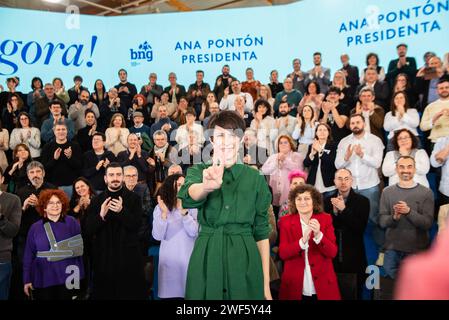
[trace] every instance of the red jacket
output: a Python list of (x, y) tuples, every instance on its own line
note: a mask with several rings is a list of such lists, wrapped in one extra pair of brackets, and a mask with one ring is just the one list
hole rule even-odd
[[(320, 229), (323, 234), (322, 240), (318, 245), (314, 242), (312, 233), (309, 241), (308, 258), (318, 300), (340, 300), (341, 298), (336, 276), (333, 267), (333, 259), (337, 253), (337, 248), (335, 235), (331, 216), (326, 213), (312, 214), (311, 219), (316, 219), (320, 224)], [(302, 229), (299, 214), (290, 214), (281, 218), (279, 223), (280, 235), (279, 255), (284, 262), (284, 268), (282, 276), (279, 297), (282, 300), (301, 300), (302, 296), (305, 265), (305, 251), (300, 248), (299, 241), (302, 237)]]

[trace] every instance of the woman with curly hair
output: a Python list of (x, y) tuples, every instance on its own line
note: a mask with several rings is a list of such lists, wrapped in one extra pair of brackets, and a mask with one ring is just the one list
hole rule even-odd
[(80, 227), (75, 218), (66, 215), (69, 209), (69, 200), (64, 191), (50, 189), (40, 192), (38, 203), (36, 208), (42, 219), (32, 225), (28, 234), (23, 260), (23, 271), (24, 291), (27, 296), (40, 300), (72, 300), (79, 293), (74, 289), (69, 289), (66, 284), (70, 276), (66, 270), (78, 273), (79, 278), (73, 280), (81, 280), (84, 276), (84, 268), (82, 259), (83, 251), (83, 242)]
[(159, 257), (158, 274), (158, 297), (163, 299), (184, 298), (188, 265), (195, 241), (198, 234), (197, 209), (184, 209), (182, 205), (182, 200), (177, 198), (178, 191), (184, 183), (184, 176), (179, 174), (175, 174), (166, 178), (159, 191), (158, 202), (153, 215), (153, 227), (152, 234), (155, 240), (161, 241)]
[(300, 185), (289, 192), (289, 202), (290, 214), (281, 218), (279, 222), (280, 235), (279, 256), (284, 262), (284, 270), (282, 275), (279, 299), (284, 300), (341, 300), (340, 293), (335, 272), (333, 266), (333, 258), (338, 254), (331, 214), (324, 213), (322, 207), (322, 194), (311, 185)]

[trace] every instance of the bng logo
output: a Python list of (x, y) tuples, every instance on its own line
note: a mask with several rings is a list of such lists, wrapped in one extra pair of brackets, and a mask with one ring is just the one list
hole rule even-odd
[(131, 65), (134, 66), (139, 65), (141, 61), (151, 62), (153, 59), (153, 51), (151, 45), (146, 41), (139, 45), (139, 46), (137, 50), (132, 49), (131, 47), (130, 52)]

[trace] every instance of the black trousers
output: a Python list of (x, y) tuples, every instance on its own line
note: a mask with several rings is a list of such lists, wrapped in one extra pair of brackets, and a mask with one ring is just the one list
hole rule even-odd
[(317, 301), (318, 299), (317, 300), (317, 295), (315, 294), (311, 296), (308, 296), (302, 295), (302, 301)]
[(73, 289), (71, 290), (67, 289), (65, 285), (59, 285), (57, 286), (53, 286), (45, 288), (35, 288), (33, 291), (33, 299), (36, 300), (72, 300), (79, 295), (79, 290), (75, 290)]

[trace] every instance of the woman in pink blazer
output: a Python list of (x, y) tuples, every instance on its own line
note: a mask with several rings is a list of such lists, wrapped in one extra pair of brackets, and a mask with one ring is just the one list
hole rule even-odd
[(332, 261), (337, 253), (337, 248), (332, 219), (329, 214), (322, 212), (322, 196), (312, 185), (301, 185), (290, 191), (289, 196), (290, 215), (283, 216), (279, 221), (280, 235), (279, 255), (284, 262), (284, 270), (282, 275), (279, 299), (284, 300), (341, 300), (340, 293)]

